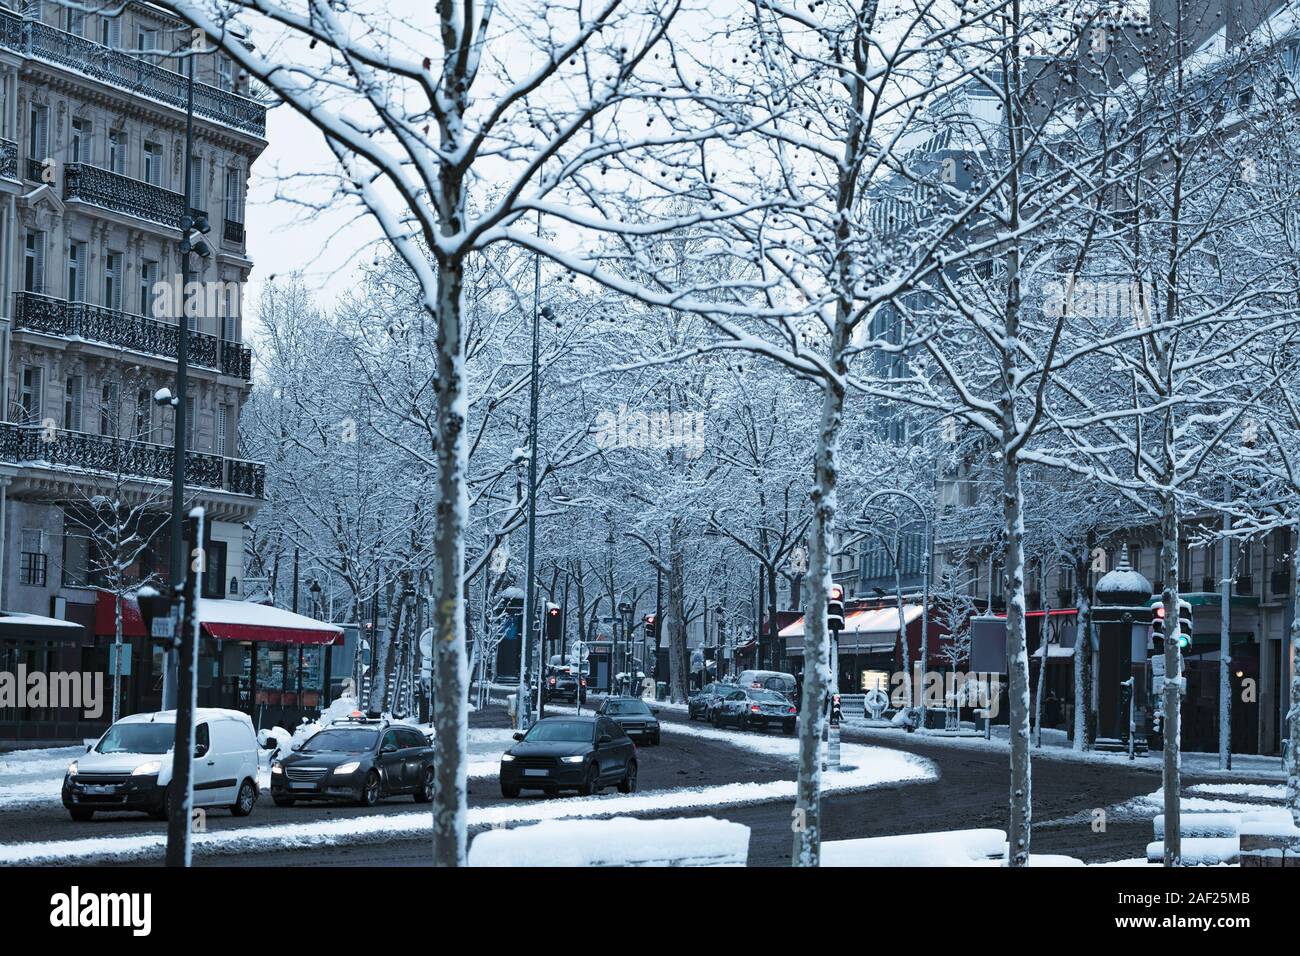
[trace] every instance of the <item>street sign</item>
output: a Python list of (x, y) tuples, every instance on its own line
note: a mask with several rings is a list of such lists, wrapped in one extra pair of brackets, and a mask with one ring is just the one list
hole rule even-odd
[(159, 640), (171, 640), (175, 638), (176, 624), (175, 617), (170, 614), (155, 617), (151, 623), (151, 629), (150, 634), (151, 638)]

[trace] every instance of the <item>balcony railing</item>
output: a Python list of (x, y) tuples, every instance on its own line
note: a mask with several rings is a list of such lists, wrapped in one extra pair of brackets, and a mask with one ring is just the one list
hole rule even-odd
[[(20, 16), (11, 11), (0, 9), (0, 45), (23, 55), (55, 64), (126, 90), (135, 95), (144, 95), (181, 110), (186, 109), (186, 81), (184, 76), (141, 57), (131, 55)], [(265, 105), (255, 100), (196, 81), (194, 85), (194, 111), (196, 116), (259, 136), (265, 137)]]
[(0, 137), (0, 176), (18, 180), (18, 143)]
[[(175, 360), (178, 351), (179, 331), (175, 324), (79, 302), (71, 302), (47, 296), (24, 292), (16, 294), (13, 327), (17, 331), (30, 331), (67, 338), (78, 338)], [(213, 369), (245, 381), (251, 380), (251, 350), (237, 342), (228, 341), (206, 333), (191, 331), (188, 337), (188, 355), (190, 364)]]
[(228, 218), (224, 220), (224, 238), (226, 241), (243, 245), (245, 238), (245, 228), (242, 222), (235, 221)]
[[(170, 481), (174, 451), (171, 446), (34, 425), (0, 422), (0, 460), (13, 464), (84, 470), (137, 479)], [(193, 487), (214, 489), (257, 498), (264, 498), (265, 468), (261, 463), (190, 451), (186, 453), (186, 485)]]
[[(85, 163), (67, 163), (63, 172), (65, 200), (78, 200), (179, 229), (184, 207), (183, 194)], [(39, 178), (39, 163), (33, 176)]]

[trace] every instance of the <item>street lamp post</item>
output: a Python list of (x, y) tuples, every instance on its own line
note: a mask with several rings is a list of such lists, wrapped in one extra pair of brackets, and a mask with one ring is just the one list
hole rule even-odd
[[(183, 210), (179, 225), (181, 235), (179, 246), (182, 272), (181, 277), (180, 313), (177, 317), (177, 365), (175, 394), (170, 399), (174, 405), (171, 507), (171, 575), (173, 586), (180, 587), (184, 581), (186, 564), (183, 537), (184, 484), (186, 455), (188, 364), (189, 335), (188, 318), (192, 252), (206, 259), (211, 253), (201, 235), (210, 229), (204, 216), (193, 217), (191, 208), (193, 195), (192, 168), (193, 147), (194, 55), (196, 51), (192, 38), (185, 48), (186, 72), (186, 107)], [(176, 707), (178, 658), (176, 651), (169, 651), (165, 659), (163, 689), (163, 710)]]

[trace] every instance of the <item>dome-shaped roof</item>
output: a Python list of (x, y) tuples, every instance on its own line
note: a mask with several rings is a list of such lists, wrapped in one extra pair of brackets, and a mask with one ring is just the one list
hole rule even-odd
[(1101, 577), (1095, 588), (1095, 600), (1097, 604), (1109, 606), (1144, 606), (1149, 603), (1152, 593), (1152, 584), (1146, 577), (1130, 566), (1127, 545), (1122, 547), (1120, 559), (1116, 567)]

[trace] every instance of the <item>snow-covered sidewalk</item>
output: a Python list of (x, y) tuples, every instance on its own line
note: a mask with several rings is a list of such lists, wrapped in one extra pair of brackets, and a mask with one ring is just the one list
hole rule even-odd
[[(887, 721), (845, 716), (844, 729), (865, 735), (873, 740), (898, 743), (912, 739), (930, 744), (1008, 752), (1007, 726), (993, 726), (991, 739), (985, 739), (981, 729), (966, 724), (960, 733), (918, 729), (909, 734), (906, 730), (889, 726)], [(1219, 770), (1217, 754), (1184, 752), (1181, 757), (1183, 774), (1229, 779), (1244, 778), (1261, 781), (1285, 781), (1286, 775), (1280, 756), (1232, 755), (1232, 770)], [(1118, 765), (1160, 773), (1162, 755), (1157, 751), (1138, 756), (1131, 762), (1127, 754), (1095, 751), (1081, 752), (1073, 750), (1064, 730), (1045, 728), (1041, 748), (1033, 743), (1035, 736), (1031, 730), (1031, 759), (1063, 760), (1106, 765)]]

